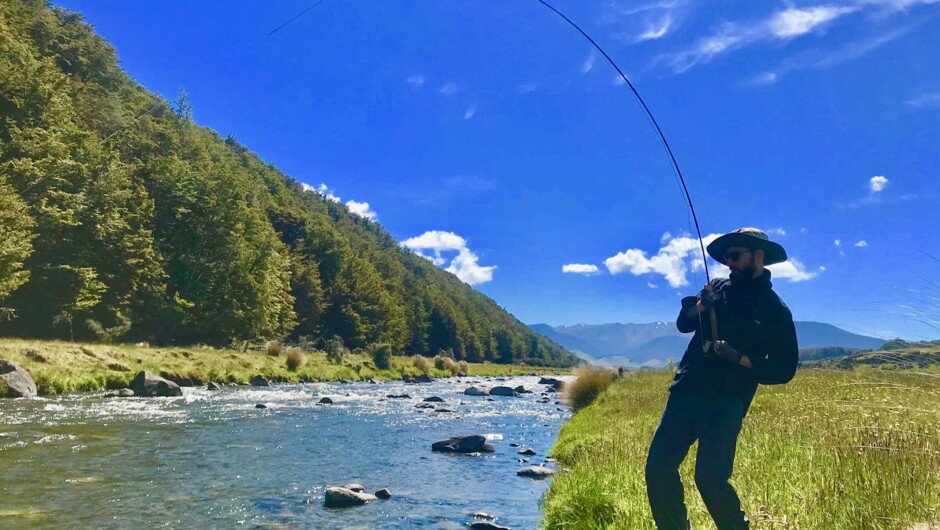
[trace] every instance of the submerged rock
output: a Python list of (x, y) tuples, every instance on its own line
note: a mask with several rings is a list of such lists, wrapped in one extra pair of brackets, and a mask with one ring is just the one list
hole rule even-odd
[(526, 448), (519, 449), (518, 454), (526, 456), (532, 456), (536, 454), (536, 452), (533, 448), (526, 447)]
[(265, 409), (268, 407), (264, 404), (258, 403), (260, 404), (256, 404), (255, 407), (257, 409)]
[(129, 388), (122, 388), (117, 391), (117, 397), (132, 397), (135, 395), (133, 390)]
[(222, 386), (218, 383), (213, 381), (208, 383), (206, 389), (210, 391), (217, 391), (222, 389)]
[(501, 396), (514, 397), (518, 395), (513, 388), (506, 386), (496, 386), (489, 391), (490, 395)]
[(488, 395), (488, 391), (484, 388), (479, 387), (475, 386), (471, 386), (464, 391), (464, 395), (477, 396), (484, 396)]
[(322, 397), (318, 402), (318, 404), (332, 404), (334, 403), (332, 399), (328, 397)]
[(37, 389), (34, 381), (28, 372), (21, 367), (7, 360), (0, 360), (0, 397), (9, 397), (13, 398), (24, 397), (28, 398), (37, 396)]
[(325, 493), (325, 506), (335, 508), (343, 508), (347, 507), (360, 506), (372, 501), (377, 500), (377, 496), (361, 492), (357, 492), (341, 487), (328, 487)]
[(256, 386), (265, 387), (270, 386), (269, 381), (264, 377), (260, 375), (256, 375), (250, 379), (249, 384), (252, 386)]
[(517, 475), (520, 476), (537, 479), (543, 479), (548, 478), (554, 475), (554, 473), (551, 469), (541, 466), (532, 466), (523, 468), (517, 471)]
[(386, 397), (390, 399), (411, 399), (412, 396), (411, 396), (407, 394), (388, 394)]
[(502, 526), (489, 521), (478, 521), (470, 524), (469, 528), (473, 530), (512, 530), (508, 527)]
[(440, 397), (436, 396), (432, 396), (424, 399), (422, 400), (425, 402), (444, 402), (444, 399)]
[(148, 371), (140, 371), (129, 384), (135, 396), (142, 397), (166, 397), (181, 396), (182, 392), (179, 385), (156, 374)]
[(491, 452), (495, 452), (495, 446), (487, 442), (483, 435), (465, 435), (463, 436), (457, 436), (444, 440), (436, 442), (432, 444), (432, 451), (441, 452), (464, 453)]

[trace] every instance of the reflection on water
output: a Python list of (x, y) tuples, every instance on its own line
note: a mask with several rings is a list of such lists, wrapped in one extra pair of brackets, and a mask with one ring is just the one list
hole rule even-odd
[[(0, 400), (0, 527), (222, 527), (276, 528), (285, 526), (319, 528), (464, 528), (472, 512), (483, 511), (500, 517), (498, 523), (515, 528), (536, 528), (540, 518), (538, 503), (549, 483), (517, 477), (514, 472), (522, 466), (542, 463), (568, 413), (552, 400), (539, 404), (544, 387), (530, 376), (496, 381), (450, 379), (412, 386), (401, 383), (279, 385), (265, 388), (227, 387), (217, 392), (188, 388), (180, 398), (105, 398), (100, 393), (31, 400)], [(351, 509), (333, 510), (322, 507), (325, 486), (360, 483), (371, 492), (388, 486), (393, 499)], [(431, 453), (432, 442), (459, 434), (486, 434), (497, 448), (496, 453), (477, 456)], [(536, 392), (519, 398), (465, 396), (462, 391), (472, 384), (523, 386)], [(446, 402), (432, 404), (454, 412), (414, 407), (428, 396), (441, 396)], [(522, 464), (513, 443), (534, 448), (538, 453)], [(387, 399), (388, 394), (409, 394), (411, 399)], [(321, 397), (332, 397), (334, 405), (317, 405)]]

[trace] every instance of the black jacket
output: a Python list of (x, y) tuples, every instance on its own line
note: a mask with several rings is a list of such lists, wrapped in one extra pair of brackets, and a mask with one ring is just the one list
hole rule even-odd
[(758, 279), (733, 273), (730, 279), (713, 279), (710, 284), (720, 297), (715, 307), (719, 339), (725, 340), (739, 352), (749, 357), (753, 365), (752, 369), (730, 363), (704, 354), (703, 343), (712, 339), (709, 311), (702, 312), (700, 321), (693, 311), (692, 316), (686, 316), (690, 308), (696, 304), (697, 297), (684, 297), (676, 325), (681, 333), (695, 332), (680, 363), (670, 388), (670, 392), (691, 392), (701, 396), (735, 396), (741, 399), (746, 412), (759, 384), (785, 384), (794, 377), (798, 360), (798, 344), (791, 311), (772, 289), (771, 272), (766, 269)]

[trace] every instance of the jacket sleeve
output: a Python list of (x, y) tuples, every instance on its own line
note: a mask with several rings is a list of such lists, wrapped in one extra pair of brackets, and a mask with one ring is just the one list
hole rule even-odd
[[(681, 308), (677, 320), (677, 328), (682, 333), (688, 333), (696, 331), (699, 325), (699, 319), (696, 315), (688, 316), (687, 314), (690, 308), (694, 306), (697, 302), (697, 296), (683, 297), (681, 303)], [(703, 318), (707, 318), (707, 315), (703, 315)]]
[(770, 323), (763, 357), (751, 359), (757, 381), (761, 384), (773, 385), (787, 383), (794, 377), (798, 361), (799, 350), (795, 328), (790, 310), (781, 302), (780, 309)]

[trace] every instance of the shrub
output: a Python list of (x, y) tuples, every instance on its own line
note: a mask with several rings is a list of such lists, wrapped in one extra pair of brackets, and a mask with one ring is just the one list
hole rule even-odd
[(417, 368), (423, 373), (428, 373), (430, 369), (430, 363), (428, 359), (420, 355), (414, 355), (412, 358), (412, 364)]
[(437, 370), (443, 370), (447, 369), (446, 367), (445, 358), (440, 356), (436, 356), (433, 360), (434, 361), (434, 365)]
[(563, 385), (563, 392), (566, 400), (575, 412), (589, 405), (610, 386), (616, 376), (616, 371), (594, 367), (586, 367), (575, 370), (576, 377), (575, 381)]
[(450, 372), (455, 375), (459, 372), (459, 368), (457, 363), (454, 359), (447, 357), (443, 357), (443, 362), (444, 368)]
[(392, 352), (392, 348), (390, 344), (383, 343), (373, 345), (372, 350), (372, 355), (373, 361), (378, 369), (384, 370), (391, 368)]
[(306, 356), (300, 348), (288, 348), (287, 353), (286, 365), (289, 371), (295, 371), (306, 363)]
[(345, 347), (342, 338), (338, 336), (335, 336), (326, 343), (326, 352), (328, 361), (333, 364), (341, 364), (343, 360), (343, 356), (345, 352)]
[(467, 362), (463, 360), (460, 361), (456, 363), (458, 371), (454, 374), (464, 373), (462, 374), (469, 374), (469, 366)]
[(282, 343), (279, 341), (275, 341), (267, 341), (264, 346), (267, 354), (273, 356), (278, 356), (282, 353), (283, 347)]

